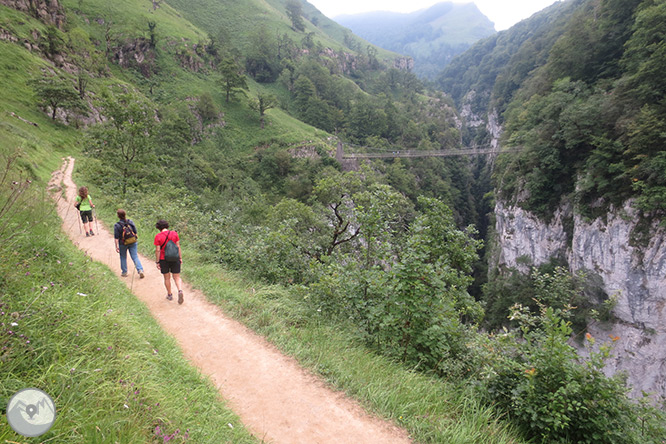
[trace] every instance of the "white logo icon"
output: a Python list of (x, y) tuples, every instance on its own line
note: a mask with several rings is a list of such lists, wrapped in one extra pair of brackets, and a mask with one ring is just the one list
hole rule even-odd
[(11, 397), (7, 406), (7, 417), (9, 424), (15, 432), (27, 437), (34, 437), (39, 436), (47, 432), (51, 427), (55, 421), (56, 413), (55, 405), (50, 396), (41, 390), (34, 388), (27, 388), (19, 391)]

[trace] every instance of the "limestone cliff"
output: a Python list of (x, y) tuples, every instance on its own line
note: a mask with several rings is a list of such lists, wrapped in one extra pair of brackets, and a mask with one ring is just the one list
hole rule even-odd
[(614, 312), (616, 319), (613, 323), (590, 325), (589, 332), (600, 342), (609, 342), (611, 337), (620, 337), (615, 343), (613, 355), (607, 364), (606, 370), (609, 375), (619, 371), (626, 372), (633, 395), (640, 396), (641, 391), (652, 392), (666, 398), (666, 231), (656, 223), (649, 227), (650, 239), (641, 243), (631, 239), (640, 217), (629, 201), (623, 208), (613, 209), (604, 217), (589, 221), (574, 213), (570, 207), (559, 209), (550, 222), (546, 223), (519, 207), (497, 202), (495, 210), (498, 245), (495, 265), (527, 270), (526, 262), (539, 265), (555, 257), (566, 259), (571, 271), (581, 270), (597, 278), (606, 294), (617, 296), (617, 303)]

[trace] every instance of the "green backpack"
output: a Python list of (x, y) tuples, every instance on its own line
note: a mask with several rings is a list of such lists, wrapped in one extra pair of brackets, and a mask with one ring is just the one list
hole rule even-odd
[(170, 230), (166, 238), (165, 242), (162, 246), (164, 250), (164, 258), (167, 262), (171, 262), (178, 261), (180, 258), (179, 253), (179, 249), (175, 242), (169, 239)]

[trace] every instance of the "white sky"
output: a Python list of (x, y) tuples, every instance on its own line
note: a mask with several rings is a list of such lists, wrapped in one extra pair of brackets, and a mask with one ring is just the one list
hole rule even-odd
[[(343, 14), (353, 14), (374, 11), (387, 11), (407, 13), (427, 8), (435, 4), (450, 0), (306, 0), (330, 18)], [(482, 13), (495, 23), (495, 29), (499, 31), (507, 29), (516, 23), (528, 17), (559, 0), (453, 0), (457, 3), (475, 3)]]

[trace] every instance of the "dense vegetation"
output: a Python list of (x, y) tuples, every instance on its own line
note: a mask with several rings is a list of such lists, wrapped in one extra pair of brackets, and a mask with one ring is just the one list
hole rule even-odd
[[(481, 241), (470, 223), (476, 221), (483, 196), (472, 184), (476, 173), (468, 162), (398, 161), (360, 166), (358, 171), (344, 172), (331, 156), (330, 130), (351, 142), (389, 148), (393, 145), (442, 149), (456, 147), (472, 136), (456, 126), (457, 113), (450, 98), (425, 90), (413, 74), (385, 66), (385, 54), (370, 46), (354, 52), (353, 37), (324, 33), (319, 22), (291, 2), (200, 2), (104, 4), (93, 2), (65, 2), (66, 24), (57, 28), (0, 5), (2, 26), (10, 35), (34, 43), (34, 52), (11, 42), (0, 43), (2, 69), (17, 95), (0, 98), (1, 107), (18, 111), (24, 121), (4, 122), (0, 131), (32, 158), (44, 143), (29, 123), (36, 122), (58, 136), (41, 154), (55, 161), (60, 154), (81, 151), (86, 155), (78, 178), (100, 196), (100, 214), (111, 222), (116, 207), (129, 208), (133, 219), (145, 226), (159, 217), (172, 221), (201, 270), (233, 268), (258, 283), (283, 285), (255, 300), (242, 292), (222, 292), (220, 303), (246, 316), (254, 309), (263, 311), (250, 323), (306, 361), (314, 361), (316, 370), (357, 394), (364, 391), (344, 364), (321, 365), (327, 350), (303, 351), (307, 336), (340, 330), (353, 346), (368, 351), (402, 375), (417, 371), (429, 378), (423, 386), (456, 393), (456, 407), (443, 414), (431, 404), (421, 404), (418, 412), (387, 400), (396, 394), (364, 396), (374, 409), (401, 421), (422, 442), (514, 442), (519, 438), (535, 442), (656, 443), (664, 437), (662, 412), (629, 401), (621, 377), (607, 378), (602, 372), (605, 347), (588, 362), (581, 362), (568, 342), (573, 318), (570, 305), (582, 292), (576, 280), (556, 270), (534, 272), (531, 287), (521, 289), (534, 304), (511, 307), (512, 319), (506, 334), (492, 335), (479, 331), (485, 310), (468, 292)], [(192, 269), (188, 275), (216, 296), (217, 272), (205, 278)], [(508, 417), (522, 438), (496, 424), (491, 415)], [(30, 368), (7, 355), (19, 376)], [(242, 28), (268, 3), (263, 19)], [(402, 388), (404, 383), (387, 377), (383, 384)], [(8, 295), (16, 288), (3, 281), (1, 290)], [(572, 80), (562, 80), (563, 91), (571, 93)], [(400, 407), (415, 417), (402, 421)], [(47, 91), (62, 100), (45, 101)], [(470, 418), (482, 411), (483, 424)], [(278, 32), (261, 31), (269, 25)], [(465, 408), (464, 397), (474, 397)], [(83, 133), (74, 130), (89, 123)], [(462, 432), (452, 423), (464, 423)], [(86, 114), (105, 116), (91, 120)]]
[[(513, 200), (525, 190), (521, 204), (546, 220), (563, 201), (575, 202), (577, 211), (593, 218), (602, 214), (611, 206), (619, 207), (631, 197), (648, 220), (664, 215), (663, 191), (666, 178), (663, 173), (664, 81), (659, 68), (663, 66), (664, 3), (660, 1), (612, 0), (598, 2), (577, 0), (556, 5), (540, 15), (490, 39), (481, 42), (445, 71), (441, 78), (442, 85), (461, 104), (465, 91), (476, 90), (474, 107), (478, 113), (495, 108), (501, 115), (506, 127), (505, 138), (507, 145), (522, 147), (521, 155), (500, 158), (496, 172), (496, 185), (503, 200)], [(471, 60), (484, 60), (477, 73), (473, 71)], [(462, 74), (464, 82), (456, 81)]]

